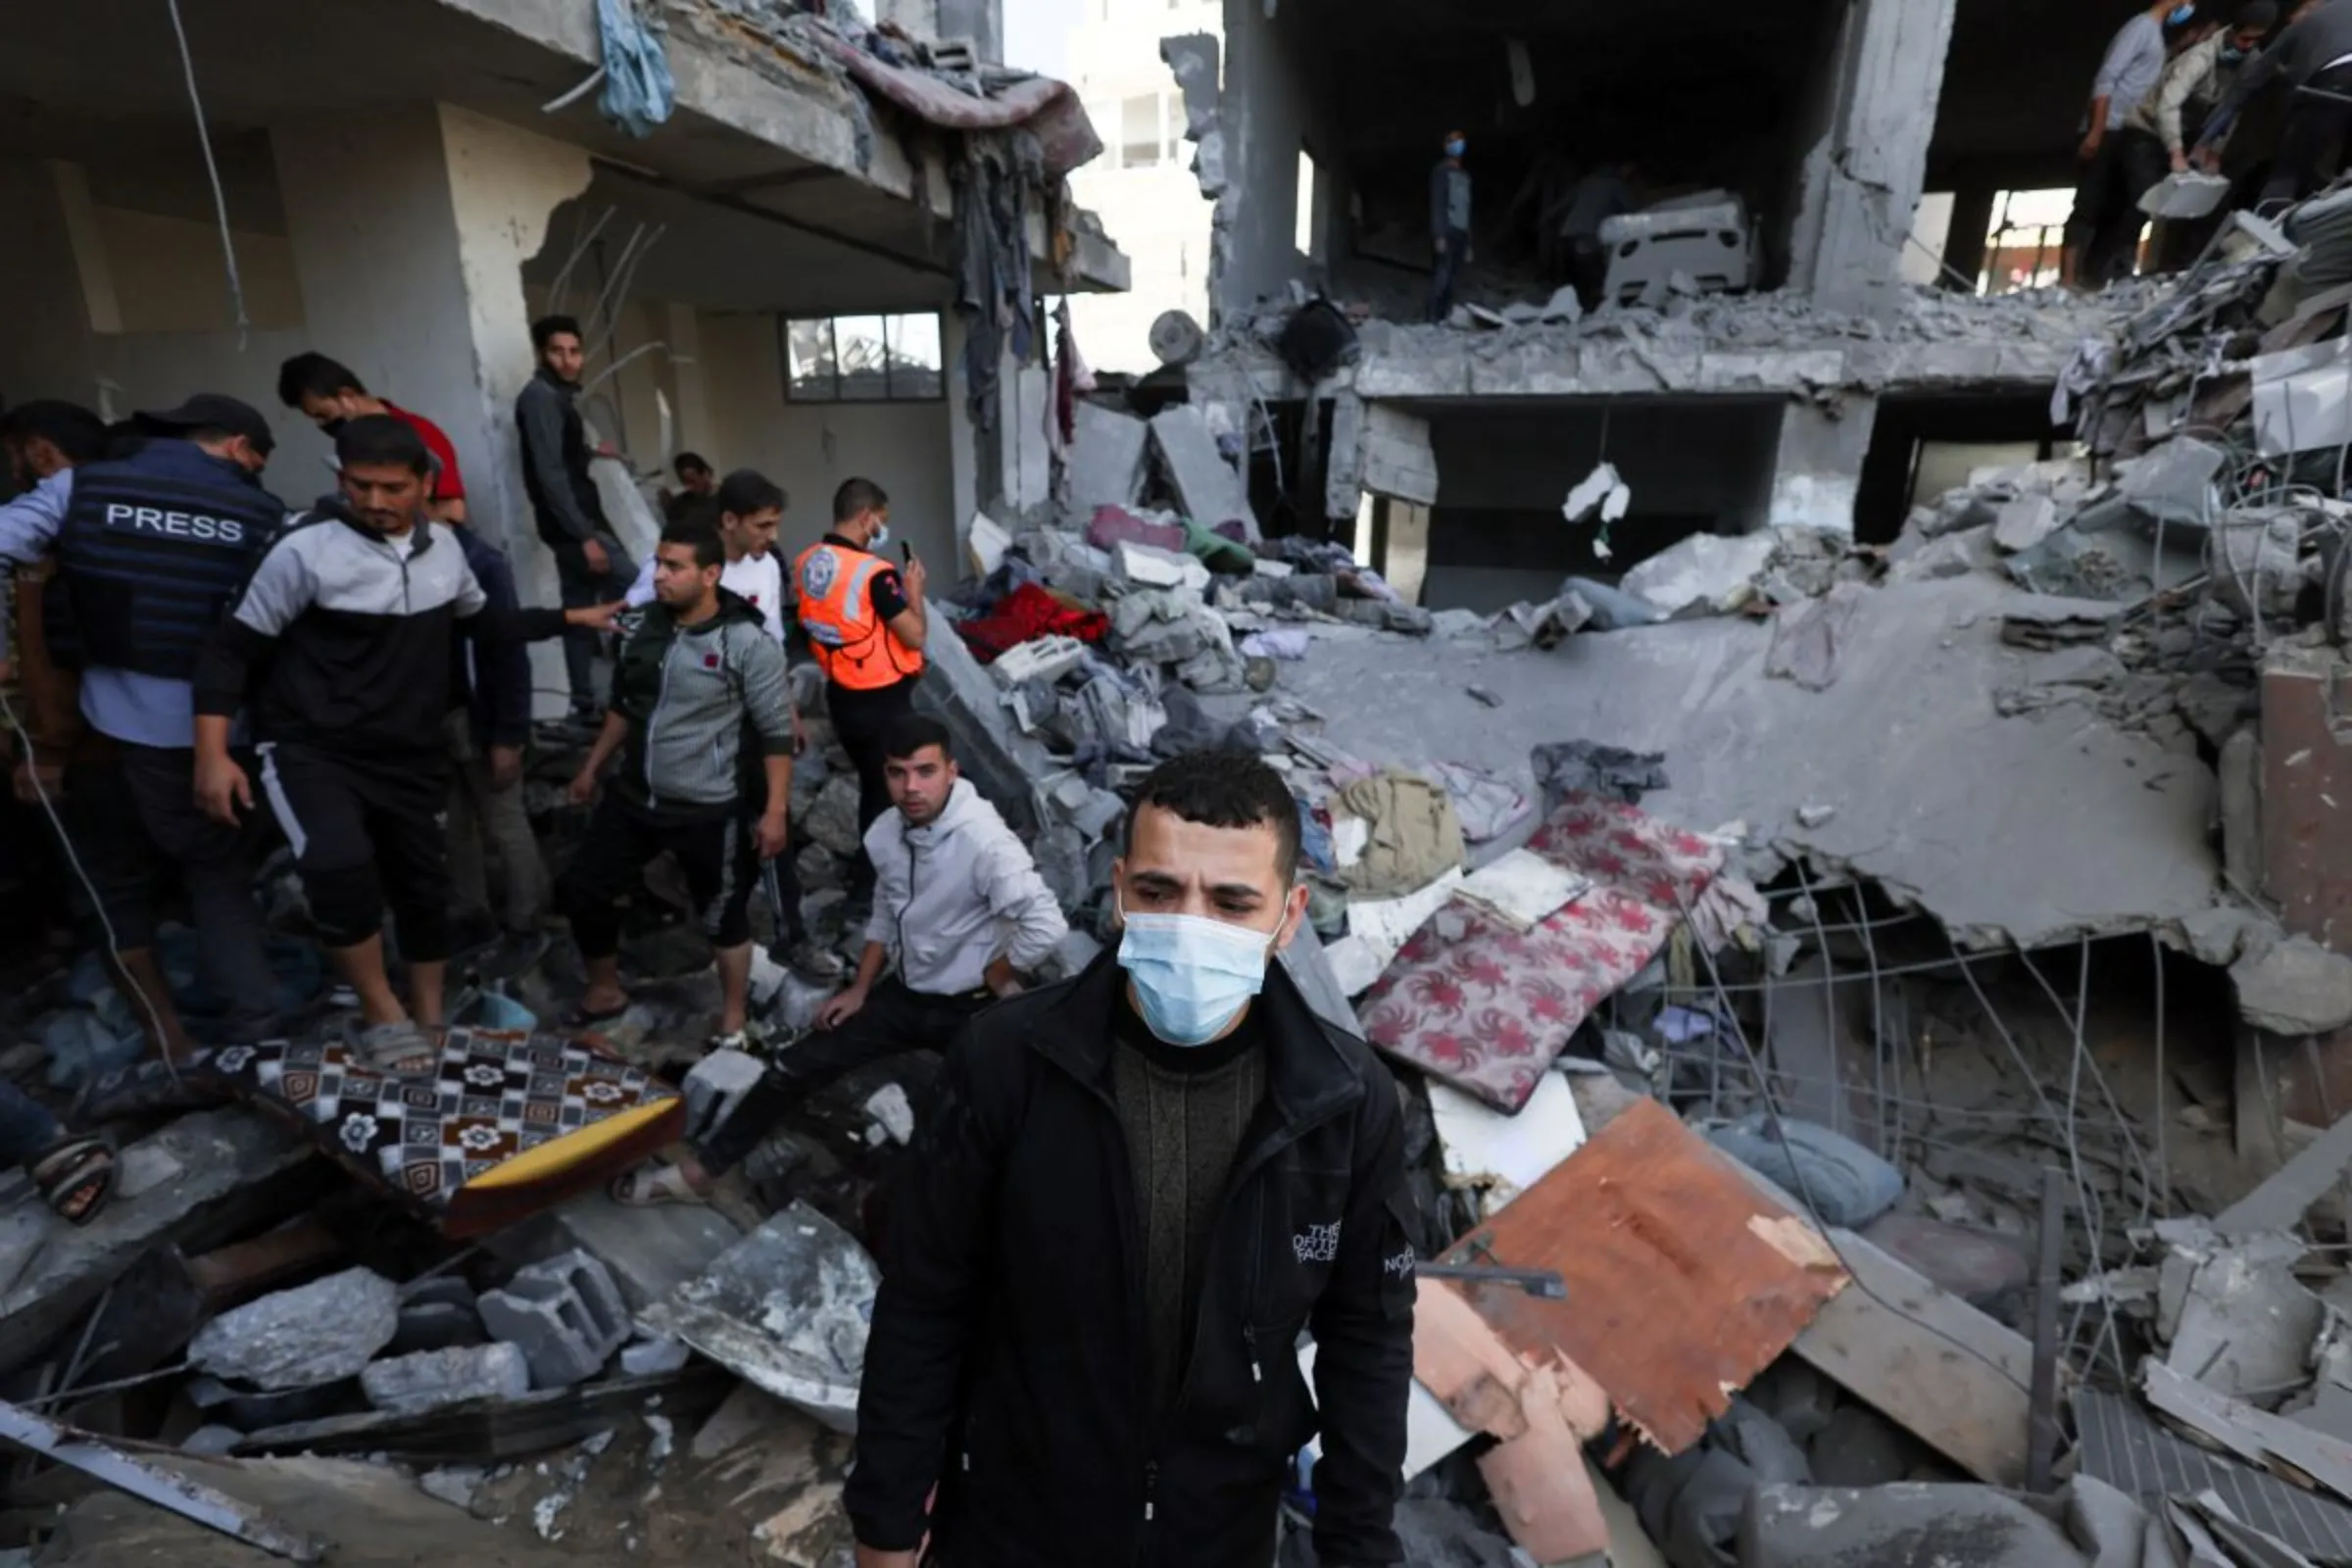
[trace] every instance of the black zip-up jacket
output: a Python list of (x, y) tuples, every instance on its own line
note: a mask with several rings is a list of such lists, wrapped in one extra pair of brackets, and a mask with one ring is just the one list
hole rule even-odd
[(449, 525), (419, 520), (403, 543), (374, 530), (332, 499), (320, 503), (276, 540), (259, 562), (227, 615), (200, 653), (193, 682), (196, 713), (228, 716), (252, 701), (258, 739), (314, 744), (345, 754), (445, 756), (443, 722), (451, 688), (453, 634), (459, 629), (482, 642), (529, 641), (562, 634), (566, 625), (562, 610), (493, 609)]
[[(1111, 1091), (1112, 1013), (1123, 972), (1107, 953), (1078, 978), (1003, 1003), (976, 1018), (948, 1056), (915, 1146), (894, 1183), (860, 1401), (857, 1462), (844, 1498), (860, 1542), (879, 1550), (911, 1550), (929, 1526), (941, 1568), (1255, 1568), (1273, 1559), (1277, 1507), (1291, 1458), (1320, 1426), (1315, 1535), (1320, 1561), (1335, 1568), (1401, 1562), (1391, 1520), (1400, 1486), (1412, 1360), (1414, 1258), (1403, 1220), (1402, 1124), (1394, 1082), (1361, 1041), (1318, 1019), (1278, 962), (1257, 1002), (1268, 1049), (1266, 1099), (1244, 1141), (1215, 1231), (1183, 1388), (1156, 1443), (1148, 1433), (1142, 1263), (1133, 1177)], [(1295, 1349), (1302, 1328), (1318, 1342), (1315, 1398), (1310, 1398)]]

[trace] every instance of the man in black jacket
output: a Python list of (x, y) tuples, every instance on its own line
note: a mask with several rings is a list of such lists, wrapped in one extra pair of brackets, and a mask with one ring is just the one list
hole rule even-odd
[[(451, 768), (444, 728), (456, 627), (486, 643), (531, 640), (609, 623), (617, 605), (565, 611), (494, 610), (450, 527), (424, 515), (432, 459), (416, 430), (393, 416), (353, 418), (336, 436), (339, 491), (270, 544), (197, 660), (194, 681), (195, 798), (209, 815), (231, 824), (256, 806), (253, 783), (227, 751), (232, 716), (249, 710), (260, 745), (263, 793), (294, 852), (312, 916), (343, 978), (358, 995), (364, 1022), (356, 1044), (369, 1064), (395, 1072), (431, 1064), (439, 1047), (425, 1032), (441, 1025), (450, 890), (443, 821)], [(387, 904), (396, 915), (414, 1010), (404, 1009), (388, 982), (381, 930)]]
[[(1122, 944), (1073, 980), (1004, 1002), (977, 1018), (947, 1056), (931, 1110), (894, 1187), (878, 1239), (884, 1271), (864, 1365), (856, 1466), (845, 1493), (861, 1568), (913, 1568), (926, 1532), (937, 1568), (1241, 1568), (1273, 1560), (1278, 1501), (1291, 1459), (1320, 1426), (1315, 1543), (1326, 1568), (1401, 1562), (1391, 1521), (1404, 1456), (1415, 1276), (1402, 1214), (1401, 1122), (1395, 1084), (1359, 1039), (1317, 1018), (1274, 957), (1304, 918), (1298, 812), (1280, 777), (1250, 753), (1200, 753), (1165, 763), (1141, 785), (1115, 879)], [(1313, 1400), (1299, 1371), (1297, 1339), (1306, 1329), (1319, 1345)]]
[[(525, 485), (539, 534), (556, 558), (562, 603), (565, 609), (592, 607), (620, 599), (638, 571), (606, 519), (590, 466), (593, 454), (577, 404), (585, 354), (579, 323), (573, 318), (556, 315), (532, 323), (531, 334), (540, 366), (517, 399), (516, 417), (522, 448)], [(593, 669), (598, 634), (576, 628), (564, 637), (564, 653), (574, 719), (594, 725), (599, 719)]]

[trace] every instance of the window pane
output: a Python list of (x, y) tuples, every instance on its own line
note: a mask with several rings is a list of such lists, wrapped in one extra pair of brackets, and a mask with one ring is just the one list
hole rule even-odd
[(1155, 167), (1161, 160), (1160, 100), (1156, 95), (1126, 99), (1121, 106), (1121, 124), (1122, 168)]
[(940, 318), (933, 314), (893, 317), (889, 321), (891, 354), (890, 394), (898, 399), (930, 399), (942, 396), (944, 391)]
[(834, 401), (838, 396), (832, 322), (823, 318), (810, 320), (794, 320), (788, 323), (790, 396), (797, 401)]
[(834, 325), (839, 359), (840, 396), (845, 401), (885, 399), (889, 395), (884, 318), (878, 316), (837, 318)]

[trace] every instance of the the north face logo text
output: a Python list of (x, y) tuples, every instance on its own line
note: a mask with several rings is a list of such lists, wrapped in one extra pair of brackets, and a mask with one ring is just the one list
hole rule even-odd
[(1295, 1254), (1299, 1263), (1329, 1263), (1336, 1259), (1341, 1228), (1340, 1221), (1322, 1225), (1311, 1225), (1293, 1239)]

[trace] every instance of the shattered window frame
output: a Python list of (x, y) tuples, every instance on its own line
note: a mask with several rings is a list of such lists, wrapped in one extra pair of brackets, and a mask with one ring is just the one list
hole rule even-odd
[[(944, 401), (946, 394), (944, 324), (938, 312), (847, 313), (823, 317), (777, 317), (777, 336), (780, 375), (785, 402), (808, 404), (916, 404)], [(862, 363), (845, 363), (845, 342), (849, 358)]]

